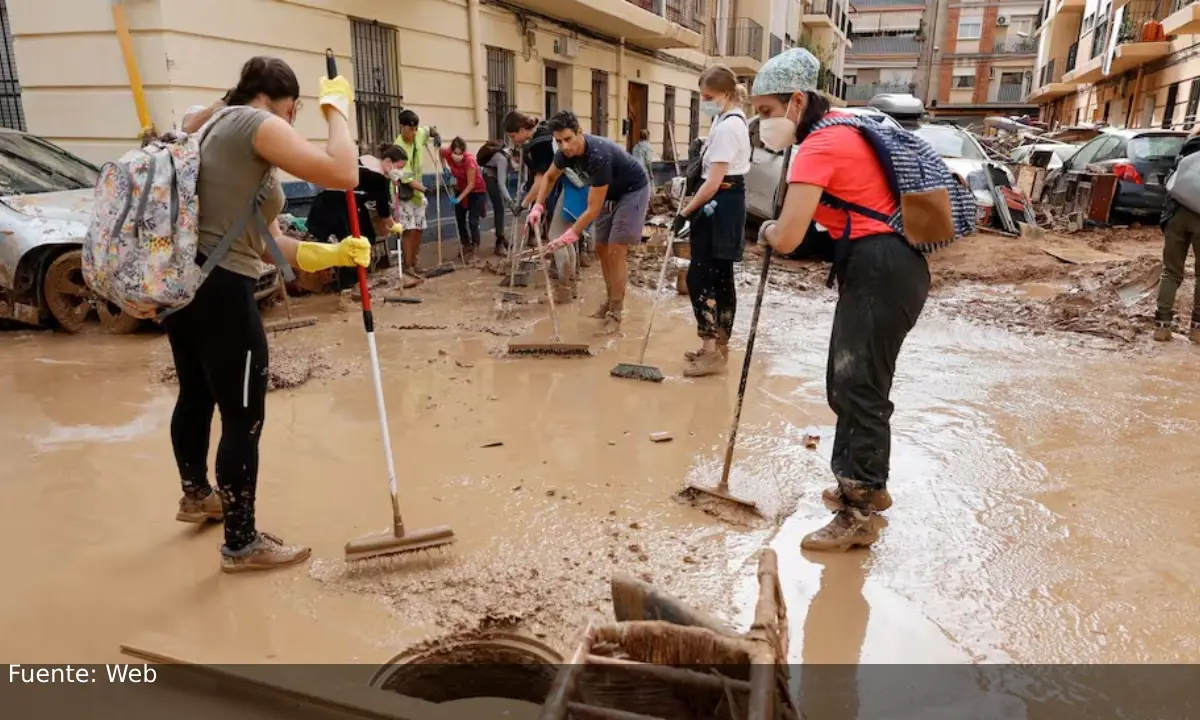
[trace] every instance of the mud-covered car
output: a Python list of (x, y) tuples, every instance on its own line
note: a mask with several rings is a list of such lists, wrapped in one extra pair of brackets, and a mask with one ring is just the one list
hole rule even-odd
[[(0, 129), (0, 320), (36, 326), (54, 324), (71, 334), (93, 329), (116, 334), (132, 333), (143, 323), (91, 291), (83, 280), (81, 243), (89, 223), (98, 168), (48, 141), (22, 132)], [(265, 263), (256, 288), (256, 298), (262, 300), (277, 292), (277, 272)]]

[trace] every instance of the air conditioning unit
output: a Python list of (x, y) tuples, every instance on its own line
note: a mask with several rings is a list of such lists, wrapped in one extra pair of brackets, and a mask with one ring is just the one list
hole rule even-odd
[(1008, 16), (997, 16), (997, 26), (1003, 27), (1009, 25), (1009, 20)]
[(564, 36), (555, 40), (554, 45), (554, 52), (565, 57), (572, 58), (576, 58), (579, 53), (579, 42), (577, 38), (567, 37)]

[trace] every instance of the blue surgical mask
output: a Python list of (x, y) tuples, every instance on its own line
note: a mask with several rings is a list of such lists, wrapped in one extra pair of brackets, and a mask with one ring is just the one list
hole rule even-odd
[(702, 100), (700, 106), (700, 111), (707, 117), (715, 117), (721, 113), (723, 109), (723, 105), (720, 101), (714, 100)]

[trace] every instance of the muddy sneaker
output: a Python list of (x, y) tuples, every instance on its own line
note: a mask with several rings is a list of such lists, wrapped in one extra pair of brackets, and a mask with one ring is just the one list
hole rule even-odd
[(866, 548), (878, 540), (879, 532), (872, 521), (871, 515), (852, 508), (837, 513), (834, 518), (825, 526), (805, 536), (800, 544), (803, 550), (823, 552), (843, 552), (856, 547)]
[(618, 312), (609, 311), (604, 318), (604, 322), (601, 328), (596, 334), (596, 336), (613, 336), (619, 334), (621, 326), (621, 316)]
[(610, 303), (609, 301), (605, 301), (597, 310), (588, 316), (589, 318), (596, 319), (606, 319), (609, 313)]
[(279, 537), (260, 531), (256, 540), (241, 550), (232, 552), (222, 546), (222, 572), (233, 573), (267, 570), (298, 564), (308, 559), (312, 550), (304, 546), (287, 546)]
[[(863, 501), (867, 503), (873, 512), (881, 512), (890, 508), (894, 502), (886, 488), (879, 488), (863, 492)], [(822, 499), (827, 507), (834, 511), (840, 511), (845, 509), (845, 500), (840, 486), (836, 485), (824, 489), (822, 493)]]
[(726, 368), (728, 358), (719, 351), (712, 352), (702, 352), (688, 362), (683, 371), (684, 377), (700, 377), (718, 374)]
[[(704, 353), (703, 349), (693, 351), (686, 351), (684, 354), (684, 359), (688, 361), (695, 361), (700, 355)], [(717, 346), (718, 350), (724, 357), (728, 358), (728, 344), (718, 344)]]
[(1152, 336), (1154, 341), (1163, 342), (1170, 341), (1172, 338), (1172, 330), (1169, 324), (1158, 322)]
[(182, 522), (198, 524), (209, 522), (221, 522), (224, 518), (222, 503), (216, 493), (210, 490), (209, 494), (202, 498), (193, 498), (186, 495), (180, 499), (176, 520)]
[(563, 284), (557, 284), (553, 289), (553, 297), (555, 304), (560, 306), (569, 304), (574, 299), (569, 285)]

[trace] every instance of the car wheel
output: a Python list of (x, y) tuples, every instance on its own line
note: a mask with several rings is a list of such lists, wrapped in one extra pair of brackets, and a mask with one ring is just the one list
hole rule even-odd
[(49, 311), (62, 329), (71, 334), (96, 331), (112, 334), (127, 334), (137, 330), (142, 320), (129, 315), (91, 290), (84, 280), (82, 270), (82, 250), (73, 250), (62, 254), (50, 264), (43, 279), (43, 295)]

